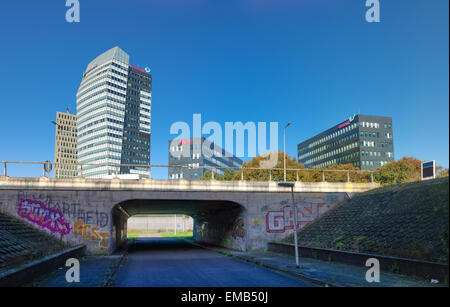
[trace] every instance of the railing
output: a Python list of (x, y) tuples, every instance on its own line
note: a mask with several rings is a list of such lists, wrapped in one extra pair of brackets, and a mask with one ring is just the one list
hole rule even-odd
[[(151, 168), (157, 168), (180, 169), (181, 178), (168, 180), (184, 179), (183, 175), (187, 170), (200, 169), (205, 169), (210, 172), (210, 178), (207, 177), (201, 178), (205, 180), (224, 180), (219, 173), (219, 171), (228, 169), (235, 172), (234, 176), (232, 180), (276, 181), (283, 181), (284, 173), (284, 168), (275, 168), (267, 169), (263, 168), (235, 167), (197, 166), (199, 167), (176, 165), (156, 165), (134, 164), (110, 164), (80, 163), (74, 164), (51, 162), (50, 161), (40, 162), (4, 161), (0, 161), (0, 165), (3, 165), (3, 176), (7, 177), (8, 165), (18, 164), (21, 165), (41, 165), (42, 169), (42, 177), (48, 177), (50, 172), (56, 167), (66, 166), (69, 167), (76, 167), (77, 176), (58, 176), (58, 179), (63, 178), (77, 177), (90, 179), (83, 172), (83, 167), (85, 167), (85, 171), (87, 166), (102, 167), (110, 167), (115, 169), (114, 173), (108, 174), (117, 176), (131, 173), (120, 173), (120, 167), (132, 167), (148, 169), (147, 174), (137, 173), (145, 178), (151, 178)], [(286, 174), (290, 181), (315, 182), (374, 182), (374, 171), (321, 169), (292, 169), (286, 168)]]

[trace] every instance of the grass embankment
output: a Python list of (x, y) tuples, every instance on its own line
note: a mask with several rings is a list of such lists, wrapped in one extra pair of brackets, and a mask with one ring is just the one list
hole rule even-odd
[(1, 213), (0, 214), (0, 271), (33, 261), (61, 251), (70, 247), (69, 245), (41, 230), (37, 229), (14, 217)]
[[(308, 247), (326, 248), (360, 252), (364, 252), (403, 257), (444, 263), (448, 263), (449, 225), (449, 182), (448, 178), (383, 187), (359, 195), (350, 200), (343, 202), (314, 222), (302, 229), (299, 233), (299, 244)], [(282, 242), (293, 243), (293, 236), (285, 238)]]
[(172, 232), (162, 232), (139, 230), (131, 230), (127, 232), (127, 238), (134, 238), (150, 236), (150, 235), (156, 237), (192, 237), (194, 232), (190, 231), (180, 231), (175, 234), (172, 230)]

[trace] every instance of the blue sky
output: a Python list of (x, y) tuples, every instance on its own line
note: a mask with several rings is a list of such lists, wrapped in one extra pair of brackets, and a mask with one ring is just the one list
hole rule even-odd
[[(406, 155), (424, 159), (435, 159), (439, 165), (449, 166), (449, 61), (449, 0), (381, 0), (381, 23), (365, 22), (364, 0), (128, 0), (81, 0), (81, 22), (68, 24), (65, 20), (65, 0), (45, 1), (5, 1), (0, 12), (1, 64), (0, 85), (0, 160), (41, 161), (54, 159), (54, 126), (49, 123), (56, 118), (55, 111), (76, 110), (75, 95), (87, 64), (99, 54), (117, 45), (129, 53), (131, 64), (151, 67), (153, 76), (151, 164), (166, 164), (170, 124), (177, 121), (192, 123), (192, 113), (201, 113), (204, 121), (217, 121), (223, 126), (226, 121), (280, 122), (279, 147), (282, 148), (282, 125), (290, 120), (294, 123), (287, 132), (287, 152), (294, 157), (298, 143), (344, 120), (352, 113), (393, 116), (395, 151), (396, 160)], [(12, 171), (16, 174), (29, 174), (29, 169), (15, 167)], [(168, 174), (164, 171), (155, 172), (157, 177), (163, 178)]]

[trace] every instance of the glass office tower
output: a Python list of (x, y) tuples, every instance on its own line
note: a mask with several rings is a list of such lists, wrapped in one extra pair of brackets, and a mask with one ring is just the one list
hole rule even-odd
[[(129, 55), (118, 47), (114, 47), (94, 59), (87, 67), (77, 94), (77, 129), (78, 163), (108, 164), (150, 164), (151, 108), (151, 92), (152, 76), (148, 71), (129, 64)], [(149, 177), (149, 171), (146, 167), (132, 166), (124, 166), (120, 167), (87, 165), (82, 168), (83, 177), (92, 178), (101, 178), (117, 174), (136, 174), (142, 178)]]
[(361, 115), (356, 115), (325, 131), (299, 144), (298, 145), (298, 161), (307, 167), (318, 168), (327, 167), (333, 164), (350, 164), (363, 170), (373, 170), (395, 159), (394, 158), (393, 130), (391, 117)]
[[(210, 167), (233, 167), (238, 168), (242, 167), (243, 161), (235, 156), (227, 152), (219, 146), (215, 146), (215, 144), (203, 137), (199, 139), (190, 138), (190, 139), (177, 140), (174, 145), (173, 141), (169, 141), (169, 166), (183, 166), (187, 168), (169, 167), (168, 172), (168, 179), (184, 179), (191, 180), (198, 179), (204, 176), (206, 171), (214, 171), (215, 174), (223, 175), (226, 169), (227, 168), (207, 168)], [(237, 169), (229, 169), (235, 171)], [(198, 140), (198, 142), (193, 141)]]

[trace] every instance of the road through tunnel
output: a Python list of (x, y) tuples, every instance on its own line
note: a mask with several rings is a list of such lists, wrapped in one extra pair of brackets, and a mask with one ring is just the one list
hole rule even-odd
[(127, 221), (131, 216), (146, 215), (157, 215), (180, 214), (192, 217), (194, 222), (193, 233), (193, 239), (196, 241), (243, 251), (247, 250), (247, 245), (245, 225), (245, 219), (246, 211), (243, 206), (235, 202), (215, 200), (150, 200), (134, 199), (121, 202), (113, 207), (112, 212), (113, 223), (112, 234), (112, 239), (115, 249), (120, 247), (127, 241)]

